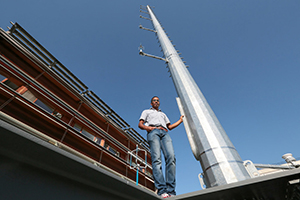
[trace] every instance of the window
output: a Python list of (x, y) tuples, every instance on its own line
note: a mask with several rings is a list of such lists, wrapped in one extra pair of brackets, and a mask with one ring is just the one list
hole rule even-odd
[(108, 144), (105, 140), (95, 136), (89, 132), (85, 129), (84, 129), (82, 125), (75, 123), (73, 127), (75, 129), (90, 140), (103, 147), (109, 151), (113, 154), (117, 156), (120, 156), (120, 153), (115, 149)]
[(5, 75), (0, 74), (0, 81), (1, 83), (4, 79), (8, 78), (4, 76)]
[(54, 109), (49, 106), (39, 99), (36, 99), (34, 102), (34, 103), (42, 108), (48, 112), (52, 114), (54, 110)]
[(22, 82), (12, 77), (7, 78), (6, 75), (2, 75), (5, 73), (1, 72), (0, 73), (0, 82), (8, 86), (30, 101), (34, 103), (40, 107), (45, 110), (49, 113), (61, 119), (62, 118), (62, 114), (60, 113), (51, 106), (45, 101), (40, 99), (39, 96), (40, 95), (36, 95), (31, 91), (26, 87), (28, 86), (22, 86)]
[(94, 141), (101, 146), (104, 146), (105, 142), (106, 141), (97, 137), (95, 137)]
[(78, 124), (76, 124), (72, 127), (74, 128), (80, 132), (81, 132), (82, 127)]
[(7, 79), (7, 80), (3, 82), (4, 84), (8, 86), (14, 90), (16, 90), (19, 86), (14, 83), (11, 81)]
[(115, 155), (119, 156), (119, 152), (113, 148), (107, 143), (105, 143), (104, 147), (108, 150)]
[(94, 139), (94, 135), (91, 134), (84, 129), (82, 129), (81, 133), (87, 137), (91, 140), (93, 141)]
[(22, 84), (21, 82), (16, 79), (15, 78), (4, 75), (3, 76), (3, 72), (0, 72), (0, 82), (6, 85), (14, 90), (17, 90)]
[(28, 89), (26, 88), (24, 88), (19, 91), (22, 96), (26, 98), (30, 101), (34, 103), (40, 107), (45, 110), (49, 113), (55, 116), (60, 119), (62, 118), (62, 114), (60, 113), (47, 103), (45, 102), (47, 101), (42, 100), (36, 95)]
[(73, 127), (77, 130), (83, 135), (87, 137), (89, 139), (97, 143), (97, 139), (96, 141), (97, 138), (86, 130), (80, 125), (75, 123)]

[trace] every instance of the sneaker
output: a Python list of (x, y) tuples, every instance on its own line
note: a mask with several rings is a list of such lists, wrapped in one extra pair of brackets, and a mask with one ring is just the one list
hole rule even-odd
[(171, 197), (166, 193), (165, 193), (161, 194), (161, 196), (162, 198), (166, 198)]
[(177, 195), (172, 194), (168, 194), (170, 198), (171, 197), (175, 197)]

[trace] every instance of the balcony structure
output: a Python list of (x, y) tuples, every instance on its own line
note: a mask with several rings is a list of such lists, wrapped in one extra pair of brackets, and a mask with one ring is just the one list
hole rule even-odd
[(26, 31), (16, 22), (8, 31), (0, 30), (0, 119), (4, 122), (19, 128), (29, 134), (55, 147), (68, 152), (116, 175), (129, 182), (135, 183), (141, 187), (154, 192), (155, 190), (152, 177), (151, 160), (148, 143), (135, 130), (101, 99), (73, 74)]

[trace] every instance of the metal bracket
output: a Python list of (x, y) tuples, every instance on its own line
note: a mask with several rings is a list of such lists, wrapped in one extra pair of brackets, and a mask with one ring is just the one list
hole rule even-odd
[(139, 54), (139, 55), (144, 56), (145, 56), (157, 59), (165, 61), (167, 64), (168, 62), (168, 60), (164, 58), (149, 54), (143, 52), (142, 49), (140, 49)]
[(141, 18), (152, 21), (152, 19), (144, 17), (141, 15), (140, 14), (140, 18)]
[(147, 11), (147, 8), (145, 6), (141, 5), (140, 4), (140, 9), (143, 10)]
[(141, 25), (139, 25), (139, 28), (145, 30), (157, 33), (157, 31), (154, 31), (156, 30), (146, 28)]
[(200, 173), (198, 176), (200, 184), (202, 189), (206, 189), (206, 185), (205, 180), (204, 173)]
[(166, 61), (164, 62), (168, 63), (168, 59), (153, 55), (149, 54), (143, 52), (144, 47), (140, 44), (139, 49), (139, 55), (144, 56), (145, 56), (161, 60)]
[(141, 13), (144, 13), (149, 15), (149, 12), (143, 11), (145, 10), (140, 10)]

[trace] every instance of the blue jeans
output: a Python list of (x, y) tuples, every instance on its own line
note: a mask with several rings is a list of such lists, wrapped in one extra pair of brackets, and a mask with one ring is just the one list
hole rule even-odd
[[(151, 156), (152, 161), (153, 175), (155, 186), (158, 191), (158, 195), (165, 193), (176, 195), (175, 189), (176, 183), (176, 162), (175, 155), (172, 143), (172, 139), (166, 131), (159, 129), (155, 129), (147, 134), (147, 139), (150, 146)], [(165, 160), (166, 165), (165, 174), (165, 180), (162, 171), (161, 152), (163, 152)]]

